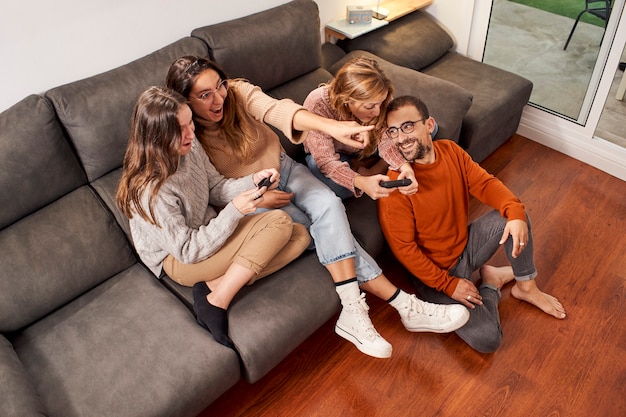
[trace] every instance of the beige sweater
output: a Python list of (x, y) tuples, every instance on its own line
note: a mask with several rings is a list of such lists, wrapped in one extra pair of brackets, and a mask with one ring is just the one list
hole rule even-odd
[(243, 108), (243, 113), (247, 115), (241, 122), (246, 124), (246, 131), (251, 131), (255, 138), (251, 149), (252, 159), (244, 164), (221, 136), (218, 124), (204, 119), (194, 118), (194, 122), (201, 127), (199, 137), (213, 164), (221, 174), (228, 178), (237, 178), (248, 175), (263, 169), (272, 168), (279, 170), (282, 147), (278, 136), (266, 123), (277, 128), (293, 143), (303, 143), (307, 133), (293, 130), (293, 119), (296, 112), (304, 108), (289, 99), (277, 100), (265, 94), (259, 87), (244, 81), (232, 81), (228, 87), (235, 90), (235, 95), (239, 106)]

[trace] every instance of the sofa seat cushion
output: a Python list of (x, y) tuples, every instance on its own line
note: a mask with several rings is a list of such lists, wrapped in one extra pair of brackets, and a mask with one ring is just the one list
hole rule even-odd
[(353, 235), (362, 248), (375, 258), (381, 255), (386, 245), (386, 242), (379, 223), (378, 214), (377, 203), (368, 196), (364, 195), (358, 198), (352, 197), (344, 200), (347, 216), (349, 220)]
[[(251, 383), (258, 381), (339, 310), (339, 301), (331, 276), (320, 263), (314, 251), (307, 251), (300, 257), (280, 270), (242, 289), (232, 302), (229, 311), (229, 334), (241, 356), (244, 378)], [(189, 305), (193, 304), (192, 289), (178, 285), (167, 277), (163, 277), (164, 283)]]
[(0, 416), (46, 416), (46, 409), (41, 402), (30, 377), (26, 372), (11, 343), (4, 337), (0, 335), (0, 399)]
[(402, 66), (419, 70), (435, 62), (449, 51), (454, 45), (453, 38), (427, 13), (419, 10), (391, 22), (387, 25), (377, 30), (353, 39), (340, 40), (336, 43), (347, 52), (358, 50), (366, 50), (386, 60)]
[(210, 57), (218, 63), (231, 78), (244, 77), (264, 90), (268, 90), (316, 69), (321, 66), (321, 54), (320, 47), (321, 41), (319, 11), (316, 3), (311, 0), (294, 0), (286, 4), (244, 17), (229, 21), (192, 30), (191, 35), (201, 39), (207, 43), (210, 49)]
[(450, 52), (430, 66), (422, 69), (424, 73), (456, 84), (471, 91), (473, 95), (473, 102), (463, 121), (460, 143), (476, 161), (480, 162), (484, 159), (514, 134), (518, 127), (522, 112), (530, 97), (533, 86), (532, 82), (518, 75), (469, 58), (454, 52)]
[(46, 96), (52, 101), (60, 119), (76, 149), (90, 182), (121, 166), (126, 148), (132, 113), (139, 94), (148, 87), (154, 85), (164, 85), (167, 72), (172, 62), (179, 57), (185, 55), (196, 55), (205, 56), (209, 53), (206, 45), (198, 39), (189, 37), (183, 38), (144, 57), (112, 70), (95, 76), (54, 88), (46, 92)]
[(421, 98), (427, 105), (431, 114), (437, 121), (439, 128), (437, 138), (446, 138), (458, 142), (460, 136), (462, 120), (472, 103), (472, 94), (465, 89), (451, 82), (437, 78), (403, 66), (397, 65), (366, 51), (352, 51), (332, 66), (330, 71), (334, 74), (350, 59), (360, 56), (376, 60), (388, 78), (392, 81), (395, 91), (394, 96), (411, 95)]
[(142, 266), (136, 264), (106, 282), (16, 335), (13, 340), (15, 350), (34, 382), (35, 387), (50, 416), (165, 416), (196, 415), (240, 379), (240, 369), (236, 354), (213, 340), (211, 335), (195, 323), (193, 315)]

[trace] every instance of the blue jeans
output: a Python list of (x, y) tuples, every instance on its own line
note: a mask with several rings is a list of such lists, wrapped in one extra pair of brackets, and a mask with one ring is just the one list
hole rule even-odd
[(282, 152), (281, 157), (279, 190), (295, 193), (291, 203), (281, 209), (292, 217), (293, 221), (305, 225), (309, 230), (319, 259), (322, 265), (331, 264), (349, 258), (354, 258), (357, 279), (360, 285), (381, 275), (382, 271), (375, 261), (357, 242), (352, 234), (343, 203), (331, 190), (317, 179), (306, 166), (295, 161)]
[[(501, 246), (499, 242), (503, 233), (507, 220), (501, 217), (498, 211), (492, 211), (475, 220), (468, 228), (469, 232), (468, 242), (456, 265), (450, 269), (449, 275), (470, 280), (473, 272), (485, 264)], [(481, 284), (478, 289), (483, 301), (483, 306), (476, 305), (474, 309), (470, 309), (470, 319), (464, 326), (456, 331), (457, 335), (477, 351), (488, 353), (496, 350), (501, 343), (502, 337), (498, 307), (501, 296), (499, 289), (491, 285)], [(504, 250), (513, 270), (516, 281), (524, 281), (534, 279), (537, 275), (533, 253), (534, 247), (530, 222), (527, 217), (527, 222), (529, 230), (529, 238), (524, 250), (515, 259), (511, 255), (513, 244), (511, 236), (504, 244)], [(416, 277), (411, 277), (418, 294), (425, 300), (433, 303), (446, 304), (459, 303), (444, 293), (427, 286)]]
[[(338, 196), (343, 200), (348, 198), (354, 196), (354, 193), (350, 190), (338, 184), (321, 172), (316, 162), (311, 154), (306, 154), (306, 162), (309, 169), (313, 174), (317, 178), (326, 185)], [(340, 162), (349, 162), (352, 155), (348, 154), (340, 153)]]

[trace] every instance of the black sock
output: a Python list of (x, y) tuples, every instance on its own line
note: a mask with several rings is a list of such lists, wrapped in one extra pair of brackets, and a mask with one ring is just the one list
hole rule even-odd
[(205, 299), (207, 295), (211, 293), (211, 291), (206, 282), (202, 281), (201, 281), (193, 285), (193, 295), (194, 303), (195, 305), (195, 300), (202, 298), (200, 297), (205, 297)]
[(205, 282), (198, 282), (193, 287), (194, 311), (196, 315), (197, 322), (203, 327), (208, 330), (219, 343), (228, 347), (234, 349), (234, 345), (228, 334), (228, 324), (227, 311), (209, 303), (206, 297), (212, 292), (208, 287)]

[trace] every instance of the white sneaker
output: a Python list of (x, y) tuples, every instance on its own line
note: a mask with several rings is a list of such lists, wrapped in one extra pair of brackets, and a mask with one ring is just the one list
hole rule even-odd
[(454, 331), (466, 324), (469, 319), (470, 314), (466, 307), (459, 304), (454, 304), (448, 305), (429, 303), (419, 299), (412, 293), (408, 298), (408, 302), (404, 303), (398, 310), (400, 314), (402, 322), (406, 329), (412, 332), (423, 332), (446, 333)]
[(392, 353), (392, 346), (383, 338), (378, 334), (373, 325), (368, 314), (369, 307), (366, 302), (364, 292), (357, 299), (344, 305), (335, 327), (335, 331), (338, 335), (351, 342), (362, 352), (368, 355), (378, 358), (389, 358)]

